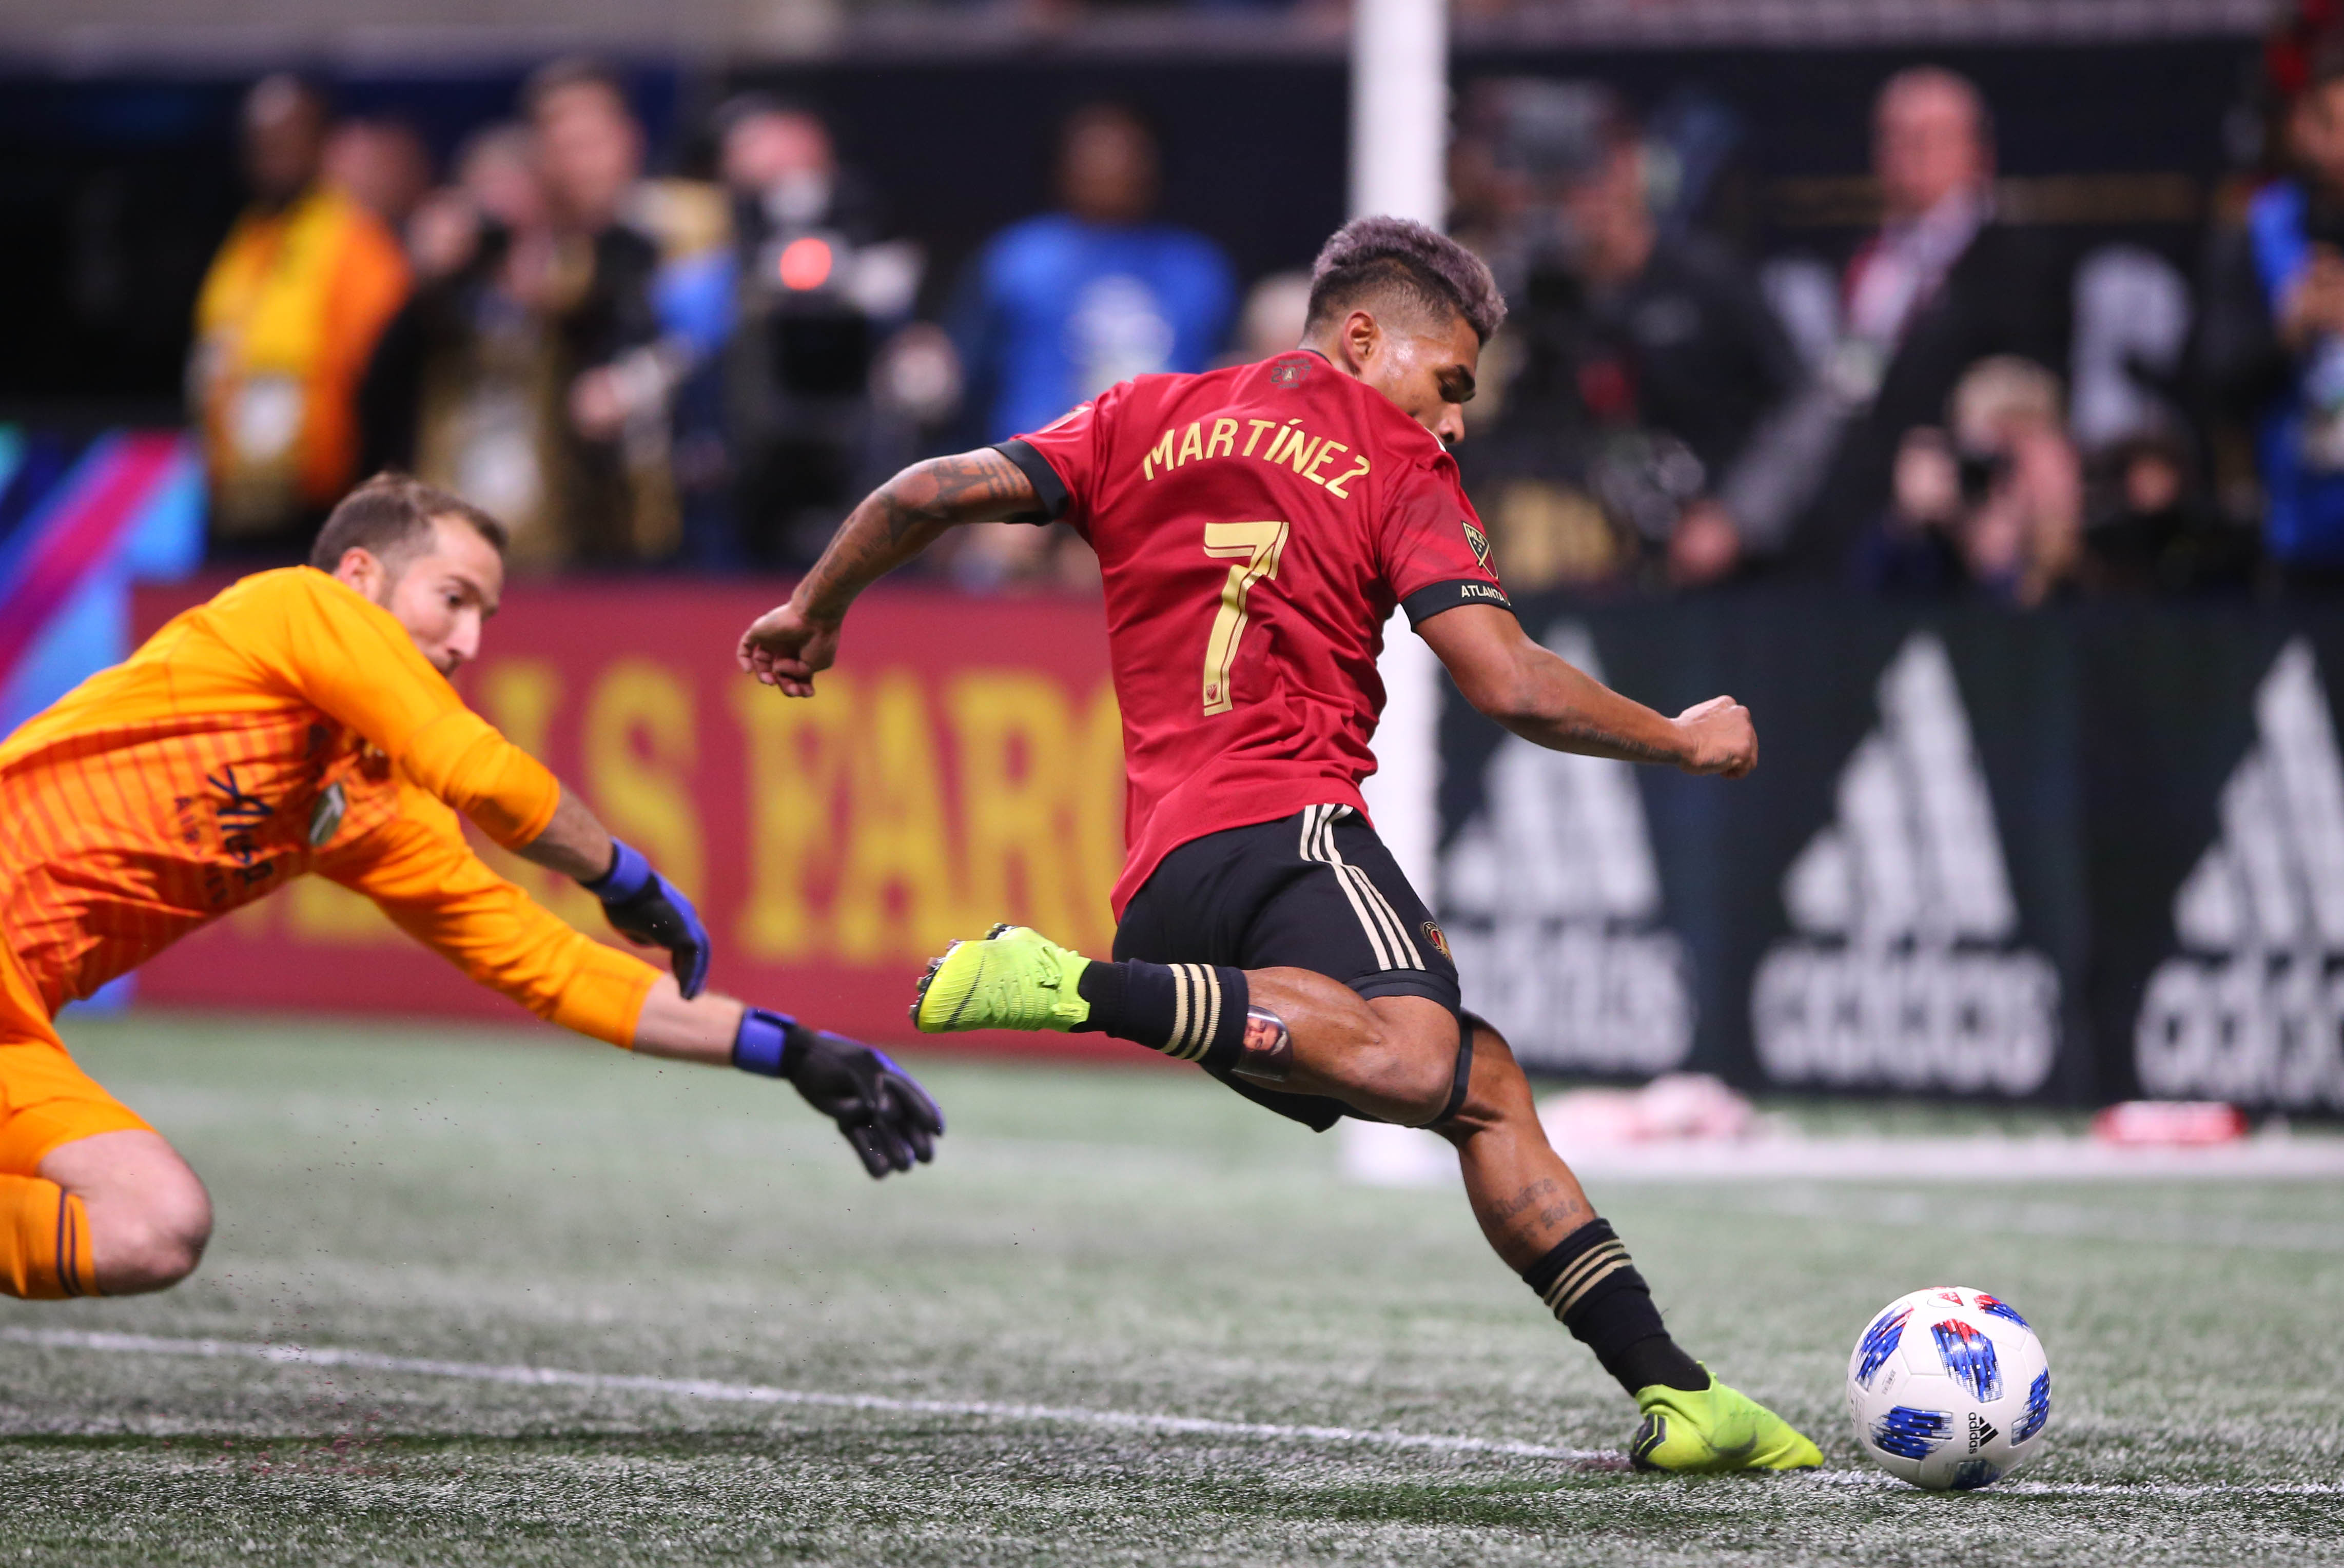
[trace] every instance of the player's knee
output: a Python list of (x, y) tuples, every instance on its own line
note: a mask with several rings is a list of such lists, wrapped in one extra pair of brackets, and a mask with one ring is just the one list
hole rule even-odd
[(177, 1174), (155, 1176), (136, 1192), (116, 1192), (85, 1199), (99, 1290), (109, 1296), (166, 1290), (194, 1272), (212, 1233), (212, 1213), (207, 1195), (199, 1180), (183, 1168)]
[(1413, 1126), (1430, 1125), (1448, 1110), (1454, 1091), (1460, 1037), (1454, 1013), (1421, 997), (1379, 998), (1370, 1005), (1377, 1017), (1378, 1092), (1382, 1099), (1402, 1111), (1402, 1118)]
[(1457, 1112), (1438, 1129), (1453, 1141), (1460, 1141), (1481, 1131), (1512, 1127), (1533, 1131), (1538, 1128), (1535, 1098), (1526, 1077), (1501, 1035), (1485, 1025), (1476, 1030), (1468, 1093)]

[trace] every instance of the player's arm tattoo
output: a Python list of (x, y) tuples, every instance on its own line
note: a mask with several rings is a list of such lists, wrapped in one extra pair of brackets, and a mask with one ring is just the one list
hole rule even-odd
[(1555, 725), (1558, 734), (1569, 743), (1558, 749), (1638, 763), (1674, 764), (1682, 756), (1682, 746), (1663, 744), (1622, 733), (1581, 715)]
[(1040, 505), (1030, 480), (1013, 463), (995, 450), (986, 450), (930, 460), (904, 470), (871, 498), (881, 509), (889, 542), (903, 542), (925, 527), (1003, 520)]
[(1005, 521), (1038, 511), (1042, 503), (1030, 480), (1014, 463), (992, 448), (929, 460), (903, 470), (859, 505), (842, 524), (800, 592), (800, 598), (815, 615), (842, 615), (852, 599), (878, 577), (910, 560), (952, 527), (986, 521)]

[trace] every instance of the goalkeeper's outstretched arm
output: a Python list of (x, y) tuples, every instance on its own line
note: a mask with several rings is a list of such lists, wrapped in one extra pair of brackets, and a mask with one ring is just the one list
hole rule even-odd
[(660, 976), (646, 995), (634, 1026), (632, 1050), (641, 1054), (738, 1067), (764, 1077), (785, 1078), (817, 1112), (831, 1118), (874, 1179), (932, 1160), (935, 1138), (945, 1131), (942, 1112), (922, 1087), (885, 1054), (858, 1041), (806, 1027), (794, 1018), (711, 993), (686, 999), (670, 976)]
[(853, 511), (788, 602), (762, 616), (743, 634), (736, 652), (743, 671), (792, 696), (812, 696), (815, 675), (835, 659), (841, 624), (854, 599), (880, 576), (912, 559), (953, 527), (975, 522), (1008, 521), (1037, 513), (1043, 504), (1031, 481), (1009, 459), (990, 448), (915, 463), (890, 480)]

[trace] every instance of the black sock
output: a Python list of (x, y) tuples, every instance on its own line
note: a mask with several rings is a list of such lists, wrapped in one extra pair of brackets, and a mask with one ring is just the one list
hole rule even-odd
[(1574, 1336), (1589, 1346), (1601, 1364), (1632, 1394), (1655, 1383), (1692, 1392), (1710, 1387), (1710, 1376), (1669, 1338), (1647, 1285), (1608, 1222), (1598, 1218), (1579, 1228), (1529, 1269), (1521, 1276)]
[(1226, 1068), (1238, 1061), (1248, 1007), (1248, 989), (1243, 971), (1233, 967), (1187, 964), (1167, 966), (1139, 960), (1091, 962), (1078, 977), (1077, 992), (1090, 1007), (1089, 1019), (1076, 1031), (1096, 1030), (1135, 1042), (1179, 1059), (1197, 1061), (1208, 1067)]

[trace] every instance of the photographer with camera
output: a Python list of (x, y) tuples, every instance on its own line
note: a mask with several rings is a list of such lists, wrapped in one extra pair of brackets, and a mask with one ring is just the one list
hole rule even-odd
[(759, 567), (803, 568), (815, 557), (854, 500), (914, 457), (920, 428), (951, 412), (959, 390), (957, 364), (940, 330), (910, 321), (925, 262), (918, 246), (888, 237), (880, 203), (866, 185), (839, 162), (828, 126), (812, 109), (758, 92), (729, 100), (715, 116), (722, 176), (732, 206), (733, 323), (722, 365), (722, 402), (741, 553)]
[(1889, 508), (1862, 541), (1858, 566), (1868, 585), (1886, 593), (1938, 597), (1970, 595), (2031, 608), (2070, 591), (2082, 556), (2084, 490), (2079, 459), (2066, 434), (2059, 378), (2031, 360), (2006, 355), (1983, 359), (1965, 372), (1949, 400), (1945, 428), (1917, 426), (1904, 432), (1894, 458)]

